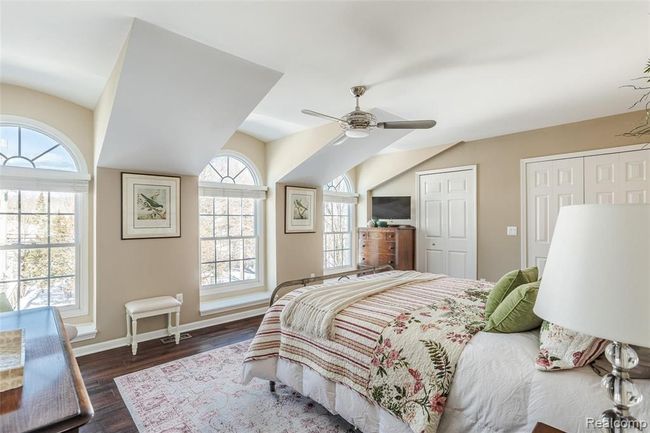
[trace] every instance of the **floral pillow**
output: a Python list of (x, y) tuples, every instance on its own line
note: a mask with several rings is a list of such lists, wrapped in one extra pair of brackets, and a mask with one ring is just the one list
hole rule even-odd
[(570, 330), (549, 322), (545, 321), (542, 324), (540, 334), (540, 348), (536, 363), (537, 369), (546, 371), (570, 369), (585, 366), (600, 356), (603, 352), (607, 344), (607, 340), (589, 336)]

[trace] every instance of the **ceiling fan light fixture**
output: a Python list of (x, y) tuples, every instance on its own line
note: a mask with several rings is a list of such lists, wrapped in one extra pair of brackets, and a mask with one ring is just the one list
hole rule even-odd
[(367, 129), (349, 129), (345, 131), (345, 135), (350, 138), (364, 138), (369, 136), (369, 130)]

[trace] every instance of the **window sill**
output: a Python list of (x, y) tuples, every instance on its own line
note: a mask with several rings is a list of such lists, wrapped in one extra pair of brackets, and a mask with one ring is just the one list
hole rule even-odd
[(93, 339), (96, 337), (97, 331), (95, 323), (84, 323), (80, 324), (68, 324), (76, 327), (78, 332), (77, 336), (70, 342), (76, 342)]
[(204, 287), (200, 289), (200, 296), (219, 295), (228, 295), (228, 297), (234, 297), (241, 292), (245, 290), (252, 289), (261, 289), (265, 286), (258, 280), (254, 280), (252, 281), (239, 283), (219, 286), (212, 286)]
[(262, 292), (257, 292), (208, 301), (202, 301), (200, 304), (200, 315), (203, 316), (226, 312), (243, 308), (263, 305), (264, 304), (268, 305), (272, 292), (264, 291)]

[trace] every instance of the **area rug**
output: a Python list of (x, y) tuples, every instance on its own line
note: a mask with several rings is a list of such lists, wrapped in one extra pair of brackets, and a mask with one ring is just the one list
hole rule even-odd
[(120, 393), (139, 431), (143, 433), (205, 433), (212, 432), (235, 433), (334, 433), (353, 432), (353, 428), (340, 417), (331, 415), (326, 409), (311, 400), (293, 392), (285, 386), (279, 385), (275, 394), (270, 393), (268, 382), (255, 379), (248, 385), (240, 384), (242, 362), (250, 341), (245, 341), (115, 378)]

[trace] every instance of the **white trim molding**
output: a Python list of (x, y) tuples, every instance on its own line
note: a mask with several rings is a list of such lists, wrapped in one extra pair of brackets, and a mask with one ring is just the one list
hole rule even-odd
[(527, 165), (532, 163), (577, 158), (581, 158), (600, 155), (621, 153), (637, 151), (647, 149), (650, 143), (643, 143), (639, 144), (575, 152), (560, 154), (555, 154), (538, 157), (526, 158), (520, 160), (520, 223), (521, 227), (520, 234), (520, 265), (523, 269), (528, 265), (526, 259), (528, 246), (527, 242)]
[[(262, 307), (246, 311), (222, 316), (215, 318), (186, 323), (180, 325), (180, 332), (186, 332), (244, 319), (263, 315), (267, 311), (267, 306)], [(127, 336), (98, 343), (75, 347), (73, 349), (75, 356), (78, 357), (100, 352), (130, 345)], [(138, 335), (138, 343), (151, 340), (162, 338), (167, 336), (167, 328), (145, 333)]]

